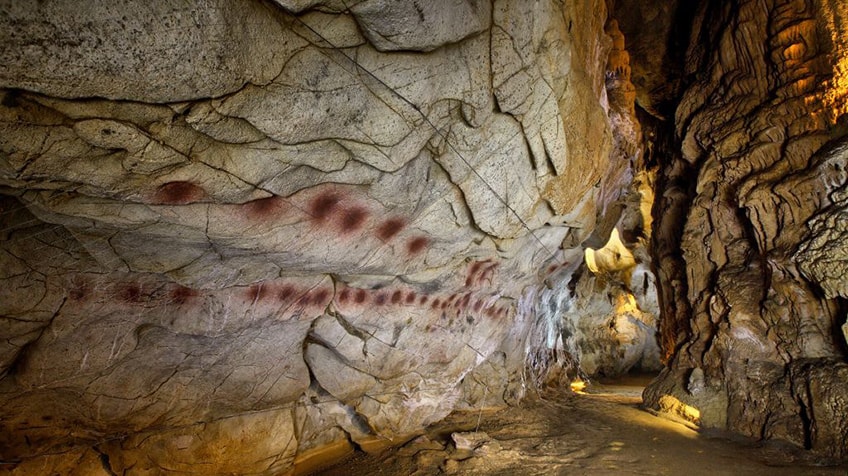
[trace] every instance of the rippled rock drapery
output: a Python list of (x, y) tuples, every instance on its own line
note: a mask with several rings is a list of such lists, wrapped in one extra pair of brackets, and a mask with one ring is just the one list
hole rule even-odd
[[(674, 354), (669, 369), (644, 393), (648, 405), (668, 410), (666, 402), (681, 402), (699, 410), (702, 425), (729, 429), (752, 437), (782, 439), (837, 459), (848, 457), (845, 395), (848, 390), (845, 336), (839, 330), (846, 318), (844, 269), (845, 171), (845, 43), (848, 11), (841, 1), (701, 2), (687, 60), (688, 74), (693, 75), (677, 109), (676, 126), (683, 154), (665, 159), (661, 180), (665, 185), (656, 210), (655, 235), (661, 255), (657, 257), (663, 308), (664, 350)], [(685, 275), (673, 268), (684, 263)]]
[(534, 297), (547, 285), (561, 293), (600, 214), (630, 164), (610, 160), (612, 127), (605, 111), (604, 68), (608, 52), (603, 1), (524, 2), (512, 0), (444, 2), (214, 1), (195, 6), (129, 0), (106, 6), (93, 2), (0, 2), (0, 177), (3, 239), (0, 260), (0, 456), (23, 471), (176, 471), (209, 473), (209, 462), (221, 473), (279, 473), (325, 446), (371, 445), (409, 434), (458, 407), (500, 404), (523, 396), (525, 356), (540, 344), (527, 337), (539, 328)]

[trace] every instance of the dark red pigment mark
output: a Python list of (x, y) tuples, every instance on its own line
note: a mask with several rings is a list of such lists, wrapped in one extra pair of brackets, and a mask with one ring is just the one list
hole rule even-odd
[(427, 300), (428, 302), (428, 297), (427, 295), (423, 295), (420, 297), (419, 304), (421, 305), (426, 304)]
[(478, 281), (477, 275), (483, 265), (489, 261), (487, 260), (483, 261), (476, 261), (469, 266), (468, 274), (465, 283), (465, 287), (470, 287)]
[(350, 297), (350, 291), (347, 287), (339, 293), (338, 300), (340, 303), (344, 303), (348, 301)]
[(353, 207), (343, 211), (341, 215), (339, 224), (343, 234), (353, 233), (360, 230), (363, 226), (369, 214), (364, 208), (358, 207)]
[(331, 192), (327, 192), (319, 195), (312, 200), (309, 205), (309, 214), (315, 219), (321, 221), (325, 221), (329, 216), (335, 212), (342, 199), (338, 194)]
[(554, 272), (557, 268), (557, 266), (555, 265), (550, 265), (547, 270), (547, 273), (550, 274)]
[(280, 289), (277, 296), (279, 300), (283, 302), (288, 300), (292, 298), (296, 293), (296, 289), (291, 286), (285, 286)]
[(405, 299), (405, 303), (408, 304), (413, 304), (416, 298), (416, 293), (412, 291), (410, 291), (407, 295)]
[(242, 206), (247, 217), (253, 220), (268, 219), (280, 214), (284, 207), (283, 207), (285, 200), (281, 197), (275, 196), (245, 202)]
[(488, 266), (484, 268), (481, 272), (478, 281), (477, 279), (478, 284), (482, 284), (484, 281), (488, 281), (491, 285), (494, 273), (499, 264), (497, 263), (493, 263)]
[(405, 219), (397, 218), (391, 218), (381, 223), (377, 230), (377, 237), (384, 242), (388, 242), (399, 233), (401, 232), (406, 225)]
[(180, 305), (184, 304), (188, 302), (199, 295), (199, 293), (197, 290), (183, 286), (178, 286), (169, 291), (169, 297), (171, 301), (176, 304)]
[(247, 291), (247, 299), (252, 302), (265, 299), (272, 293), (269, 287), (263, 283), (258, 283), (250, 286)]
[(441, 305), (441, 309), (446, 309), (449, 305), (448, 301), (443, 301)]
[(429, 239), (422, 236), (410, 239), (407, 243), (407, 250), (410, 255), (415, 255), (420, 253), (429, 243)]
[(138, 303), (142, 302), (144, 297), (142, 287), (138, 284), (134, 283), (130, 283), (125, 285), (121, 288), (119, 292), (119, 296), (124, 302), (129, 303)]
[(386, 295), (381, 293), (376, 296), (374, 301), (376, 305), (381, 306), (385, 305), (388, 300), (387, 296)]
[(356, 292), (355, 301), (356, 303), (361, 304), (365, 302), (367, 297), (367, 294), (365, 290), (361, 289), (360, 289)]
[(479, 300), (478, 300), (474, 302), (473, 308), (475, 312), (479, 312), (483, 304), (483, 302)]
[(396, 290), (392, 293), (391, 298), (391, 303), (393, 304), (399, 304), (402, 298), (402, 293), (400, 290)]
[(207, 197), (205, 190), (199, 186), (190, 182), (184, 181), (174, 181), (162, 185), (158, 188), (153, 197), (153, 202), (157, 204), (170, 205), (181, 205), (193, 203), (203, 200)]
[(325, 289), (321, 289), (314, 293), (312, 300), (313, 305), (320, 305), (326, 303), (330, 295), (329, 290)]
[(441, 300), (437, 298), (431, 303), (431, 308), (436, 309), (440, 306), (441, 302)]
[(75, 301), (80, 301), (84, 299), (88, 295), (90, 291), (90, 286), (89, 282), (84, 278), (80, 277), (76, 277), (71, 280), (68, 291), (69, 298)]
[(305, 307), (311, 304), (311, 297), (308, 292), (303, 294), (299, 297), (295, 303), (296, 306), (301, 307)]
[(479, 261), (475, 261), (471, 266), (469, 270), (469, 274), (472, 276), (476, 274), (477, 273), (484, 262)]

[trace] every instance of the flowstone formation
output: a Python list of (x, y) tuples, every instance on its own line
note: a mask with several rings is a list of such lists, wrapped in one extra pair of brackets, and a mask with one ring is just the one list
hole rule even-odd
[(848, 356), (843, 326), (846, 318), (845, 231), (846, 172), (845, 71), (846, 5), (831, 1), (744, 1), (736, 2), (702, 2), (695, 13), (686, 64), (689, 81), (676, 112), (677, 147), (662, 147), (675, 152), (661, 158), (660, 195), (657, 200), (654, 245), (663, 313), (661, 324), (663, 349), (671, 364), (645, 392), (646, 403), (659, 410), (677, 411), (707, 427), (725, 428), (753, 437), (785, 440), (837, 461), (848, 457), (848, 411), (844, 397), (848, 391)]
[(604, 33), (606, 9), (599, 0), (526, 2), (515, 0), (438, 2), (214, 0), (191, 6), (166, 1), (66, 2), (0, 2), (0, 233), (0, 459), (21, 473), (121, 474), (125, 471), (278, 474), (322, 456), (321, 451), (373, 447), (405, 437), (457, 408), (501, 405), (521, 399), (537, 374), (553, 367), (531, 365), (566, 349), (538, 336), (559, 331), (539, 309), (571, 295), (566, 285), (582, 260), (584, 242), (606, 237), (619, 218), (608, 209), (633, 177), (632, 123), (607, 98), (610, 39)]

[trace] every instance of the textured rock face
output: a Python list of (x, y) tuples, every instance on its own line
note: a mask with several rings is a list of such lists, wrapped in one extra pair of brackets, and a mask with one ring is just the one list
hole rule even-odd
[[(458, 407), (504, 404), (525, 394), (525, 356), (550, 355), (556, 344), (536, 337), (552, 330), (539, 316), (540, 295), (560, 301), (600, 216), (608, 234), (617, 217), (604, 212), (631, 178), (628, 145), (635, 137), (630, 119), (608, 117), (604, 67), (609, 51), (603, 2), (456, 1), (452, 2), (232, 2), (221, 0), (186, 9), (167, 2), (126, 2), (106, 7), (94, 2), (0, 3), (0, 67), (0, 177), (3, 239), (0, 260), (0, 442), (3, 461), (21, 461), (19, 471), (152, 471), (219, 472), (280, 473), (318, 448), (355, 442), (363, 447), (409, 434)], [(629, 123), (630, 139), (612, 144), (612, 129)]]
[(844, 107), (845, 22), (848, 12), (840, 2), (770, 1), (702, 2), (693, 33), (687, 66), (695, 81), (686, 89), (677, 111), (676, 125), (681, 153), (663, 158), (663, 190), (656, 209), (655, 238), (663, 312), (663, 346), (673, 357), (668, 370), (645, 392), (647, 403), (660, 409), (670, 399), (697, 408), (703, 425), (724, 428), (755, 437), (783, 439), (834, 458), (846, 458), (845, 403), (846, 342), (839, 329), (846, 319), (844, 257), (846, 165)]

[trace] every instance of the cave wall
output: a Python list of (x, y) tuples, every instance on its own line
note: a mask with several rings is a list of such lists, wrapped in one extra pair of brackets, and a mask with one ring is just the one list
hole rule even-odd
[[(42, 472), (112, 474), (124, 471), (279, 474), (324, 449), (373, 448), (410, 434), (454, 409), (514, 403), (553, 369), (569, 367), (551, 304), (568, 299), (566, 285), (582, 260), (582, 248), (606, 213), (632, 177), (633, 118), (611, 119), (607, 67), (612, 42), (604, 33), (607, 12), (602, 1), (301, 1), (215, 0), (191, 6), (165, 1), (0, 3), (0, 234), (0, 458), (22, 474)], [(624, 127), (630, 140), (613, 144), (614, 130)]]
[(846, 320), (845, 291), (846, 156), (845, 75), (848, 10), (843, 3), (826, 0), (744, 1), (734, 2), (703, 1), (693, 10), (693, 26), (684, 66), (687, 80), (674, 119), (676, 138), (664, 138), (654, 224), (653, 253), (660, 287), (662, 344), (670, 365), (645, 392), (646, 405), (672, 413), (687, 404), (699, 411), (699, 423), (756, 437), (782, 439), (837, 460), (848, 456), (848, 422), (844, 396), (848, 391), (848, 364), (843, 326)]

